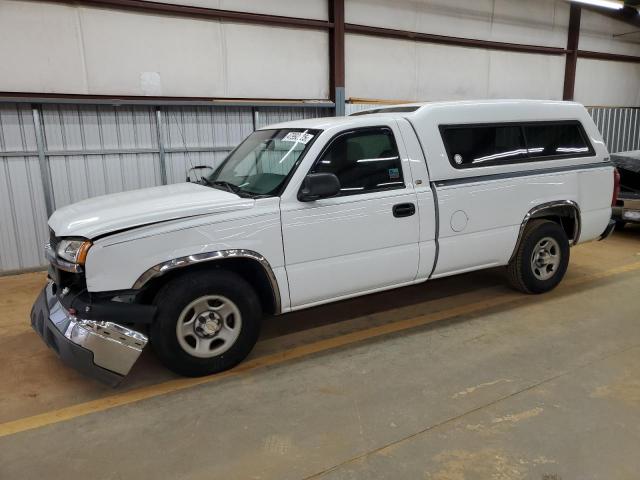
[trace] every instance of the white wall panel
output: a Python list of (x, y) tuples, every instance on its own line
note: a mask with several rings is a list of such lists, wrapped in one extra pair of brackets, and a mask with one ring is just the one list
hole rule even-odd
[(416, 43), (418, 55), (418, 79), (416, 96), (410, 97), (425, 100), (429, 100), (482, 98), (486, 97), (489, 89), (490, 52), (485, 50), (453, 47), (422, 43)]
[(555, 56), (517, 53), (497, 51), (490, 51), (490, 70), (489, 90), (486, 96), (490, 98), (517, 98), (562, 100), (563, 90), (565, 57)]
[(346, 97), (411, 100), (417, 98), (417, 75), (416, 46), (415, 42), (371, 37), (362, 35), (347, 34), (345, 41), (345, 57)]
[(506, 42), (563, 47), (566, 45), (566, 35), (568, 20), (568, 4), (562, 0), (427, 0), (347, 0), (345, 7), (346, 22), (350, 23), (414, 31), (435, 34)]
[(69, 6), (35, 2), (0, 0), (0, 90), (7, 91), (26, 92), (31, 91), (49, 93), (55, 92), (72, 93), (87, 93), (78, 21), (75, 8)]
[(328, 11), (327, 0), (173, 0), (169, 1), (153, 0), (157, 3), (168, 3), (218, 9), (255, 13), (295, 17), (326, 20)]
[(629, 24), (612, 19), (587, 10), (583, 9), (581, 16), (581, 24), (579, 44), (579, 48), (583, 50), (632, 55), (640, 55), (640, 34), (637, 28)]
[(575, 100), (586, 105), (603, 106), (640, 106), (640, 64), (586, 59), (578, 59), (576, 73)]
[(227, 70), (227, 83), (226, 96), (234, 98), (238, 97), (259, 98), (310, 98), (315, 99), (328, 98), (329, 61), (328, 52), (328, 36), (326, 32), (289, 28), (278, 28), (244, 24), (224, 23), (223, 28), (225, 33)]
[(513, 43), (559, 47), (566, 48), (567, 33), (569, 18), (569, 3), (563, 0), (495, 0), (491, 30), (490, 40)]
[(527, 54), (445, 46), (405, 40), (394, 40), (369, 37), (362, 35), (346, 35), (346, 97), (379, 99), (412, 100), (441, 100), (487, 98), (520, 98), (561, 99), (564, 69), (564, 57), (533, 54)]
[(225, 80), (223, 44), (219, 22), (134, 13), (106, 9), (80, 8), (89, 92), (107, 94), (188, 96), (225, 96)]
[[(328, 98), (328, 35), (324, 31), (233, 23), (165, 15), (37, 2), (0, 0), (0, 91), (95, 94), (104, 95), (320, 99)], [(275, 2), (253, 2), (246, 0), (235, 5), (240, 10), (249, 5), (263, 5), (263, 10), (285, 11), (293, 8), (294, 0)], [(326, 4), (309, 0), (309, 5)]]
[(491, 32), (490, 25), (493, 7), (493, 0), (475, 0), (471, 2), (467, 0), (395, 0), (391, 2), (387, 0), (346, 0), (345, 5), (345, 18), (347, 23), (373, 26), (446, 35), (462, 36), (473, 38), (488, 38)]

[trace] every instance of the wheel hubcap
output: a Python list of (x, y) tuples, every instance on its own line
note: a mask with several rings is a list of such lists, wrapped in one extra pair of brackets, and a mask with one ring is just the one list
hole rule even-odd
[(533, 250), (531, 260), (531, 265), (532, 271), (535, 277), (540, 280), (548, 280), (555, 274), (560, 264), (560, 257), (561, 257), (559, 244), (556, 240), (550, 237), (543, 237), (536, 245)]
[(227, 351), (235, 342), (239, 336), (242, 322), (240, 311), (234, 302), (227, 298), (219, 295), (207, 295), (196, 299), (186, 306), (181, 313), (176, 324), (176, 331), (178, 342), (185, 352), (193, 356), (201, 358), (208, 358), (219, 355)]
[(215, 312), (209, 311), (201, 313), (197, 318), (194, 328), (196, 334), (204, 338), (208, 338), (214, 336), (222, 327), (222, 320), (220, 315)]

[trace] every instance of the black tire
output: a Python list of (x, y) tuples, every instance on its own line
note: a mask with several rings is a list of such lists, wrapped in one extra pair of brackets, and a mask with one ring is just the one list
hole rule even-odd
[(616, 223), (615, 228), (615, 230), (621, 230), (625, 228), (626, 222), (622, 220), (616, 220), (615, 223)]
[[(566, 234), (560, 225), (552, 221), (541, 219), (536, 219), (529, 222), (524, 230), (521, 242), (514, 257), (507, 267), (508, 276), (510, 284), (516, 289), (528, 294), (540, 294), (551, 290), (557, 286), (565, 275), (568, 266), (570, 254), (569, 242)], [(545, 238), (554, 239), (559, 248), (559, 263), (552, 272), (550, 278), (540, 279), (536, 274), (532, 265), (534, 249)]]
[[(156, 295), (155, 302), (158, 308), (158, 313), (150, 329), (150, 341), (156, 353), (164, 365), (178, 374), (191, 377), (207, 375), (230, 369), (245, 359), (257, 341), (260, 330), (262, 313), (259, 299), (255, 291), (248, 282), (234, 272), (223, 270), (197, 272), (186, 274), (169, 281)], [(180, 344), (176, 330), (178, 321), (185, 308), (193, 301), (207, 295), (220, 295), (232, 301), (240, 312), (241, 318), (238, 336), (227, 350), (220, 354), (209, 358), (199, 358), (188, 353)]]

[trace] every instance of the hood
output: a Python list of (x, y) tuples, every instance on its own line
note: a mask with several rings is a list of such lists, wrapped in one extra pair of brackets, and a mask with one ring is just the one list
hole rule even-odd
[(48, 223), (58, 237), (69, 236), (77, 236), (91, 239), (109, 233), (139, 226), (182, 218), (253, 208), (254, 199), (242, 198), (232, 193), (193, 183), (181, 183), (95, 197), (55, 210)]

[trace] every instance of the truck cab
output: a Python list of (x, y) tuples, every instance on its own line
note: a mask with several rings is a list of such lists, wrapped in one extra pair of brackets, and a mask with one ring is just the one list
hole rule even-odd
[(177, 184), (93, 198), (58, 210), (50, 217), (51, 240), (46, 249), (51, 264), (50, 281), (33, 306), (32, 326), (64, 361), (107, 383), (117, 384), (128, 372), (149, 339), (164, 365), (183, 375), (203, 375), (226, 370), (244, 359), (256, 342), (263, 314), (281, 314), (333, 301), (484, 268), (505, 266), (510, 283), (525, 293), (544, 293), (559, 284), (568, 266), (570, 245), (605, 237), (614, 229), (610, 218), (615, 174), (600, 134), (583, 106), (569, 102), (505, 100), (428, 103), (386, 107), (348, 117), (303, 120), (268, 126), (251, 134), (209, 175), (194, 183)]

